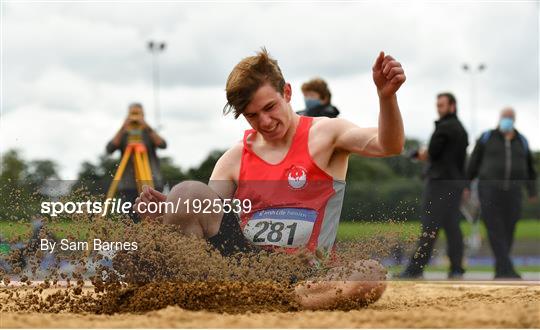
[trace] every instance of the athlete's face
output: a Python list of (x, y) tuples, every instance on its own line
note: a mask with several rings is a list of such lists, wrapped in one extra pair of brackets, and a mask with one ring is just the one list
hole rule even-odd
[(267, 140), (278, 140), (282, 138), (286, 135), (291, 119), (290, 113), (291, 87), (288, 83), (284, 86), (283, 96), (270, 85), (266, 84), (262, 86), (255, 92), (251, 101), (247, 106), (243, 114), (246, 119), (253, 129), (260, 133)]

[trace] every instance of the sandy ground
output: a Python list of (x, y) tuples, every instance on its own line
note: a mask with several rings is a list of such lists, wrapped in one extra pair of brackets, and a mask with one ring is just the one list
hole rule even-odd
[(348, 312), (335, 311), (280, 313), (249, 313), (236, 315), (188, 311), (171, 306), (161, 310), (142, 314), (91, 315), (62, 313), (58, 314), (23, 313), (1, 313), (0, 318), (0, 327), (7, 328), (104, 328), (287, 328), (393, 328), (397, 327), (432, 328), (444, 327), (455, 328), (540, 328), (540, 283), (507, 283), (391, 282), (382, 298), (376, 303), (366, 308)]

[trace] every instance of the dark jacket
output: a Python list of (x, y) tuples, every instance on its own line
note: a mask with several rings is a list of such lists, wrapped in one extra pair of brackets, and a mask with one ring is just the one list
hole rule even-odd
[(536, 179), (536, 173), (534, 167), (532, 154), (528, 146), (527, 140), (516, 130), (513, 138), (507, 142), (502, 132), (498, 129), (494, 129), (483, 134), (477, 141), (469, 162), (467, 170), (467, 177), (470, 179), (478, 178), (482, 182), (488, 180), (494, 183), (501, 183), (503, 187), (507, 189), (510, 185), (520, 185), (525, 184), (528, 190), (529, 196), (537, 196)]
[(334, 118), (338, 116), (340, 112), (339, 111), (336, 107), (330, 104), (326, 105), (320, 105), (316, 107), (308, 109), (305, 109), (297, 112), (297, 114), (305, 116), (314, 117), (325, 117)]
[(431, 137), (428, 148), (429, 159), (426, 173), (426, 177), (431, 180), (465, 180), (465, 171), (466, 149), (468, 145), (468, 137), (467, 133), (455, 114), (449, 114), (435, 122), (435, 130)]

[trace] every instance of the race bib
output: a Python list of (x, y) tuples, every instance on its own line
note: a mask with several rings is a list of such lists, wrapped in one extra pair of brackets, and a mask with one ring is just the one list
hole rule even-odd
[(271, 208), (255, 212), (244, 228), (244, 234), (254, 245), (271, 245), (285, 247), (297, 247), (307, 245), (313, 229), (317, 216), (317, 212), (311, 209), (299, 208)]

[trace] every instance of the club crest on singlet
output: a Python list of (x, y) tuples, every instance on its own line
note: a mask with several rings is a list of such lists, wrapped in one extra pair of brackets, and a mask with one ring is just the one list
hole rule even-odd
[(306, 185), (307, 181), (307, 172), (303, 167), (294, 165), (292, 166), (287, 171), (287, 178), (289, 186), (294, 189), (301, 189)]

